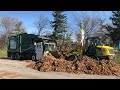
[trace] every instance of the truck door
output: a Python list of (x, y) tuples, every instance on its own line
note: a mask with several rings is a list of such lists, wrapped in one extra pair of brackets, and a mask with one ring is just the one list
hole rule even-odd
[(37, 42), (39, 43), (36, 43), (35, 47), (36, 59), (39, 60), (42, 58), (43, 54), (43, 43), (41, 42)]

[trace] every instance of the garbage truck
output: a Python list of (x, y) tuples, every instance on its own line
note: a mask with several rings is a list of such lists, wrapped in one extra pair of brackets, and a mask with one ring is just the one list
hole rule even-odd
[(44, 43), (42, 38), (41, 38), (37, 35), (24, 33), (22, 34), (9, 36), (8, 38), (7, 45), (7, 54), (8, 58), (16, 60), (25, 59), (40, 60), (42, 57), (44, 53), (45, 47)]

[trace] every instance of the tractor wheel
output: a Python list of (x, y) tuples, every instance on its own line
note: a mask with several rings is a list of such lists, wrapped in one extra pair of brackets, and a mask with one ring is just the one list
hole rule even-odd
[(68, 58), (68, 60), (73, 61), (73, 60), (77, 60), (79, 58), (75, 55), (70, 55)]
[(91, 56), (90, 57), (97, 60), (97, 61), (101, 60), (96, 56), (93, 55)]

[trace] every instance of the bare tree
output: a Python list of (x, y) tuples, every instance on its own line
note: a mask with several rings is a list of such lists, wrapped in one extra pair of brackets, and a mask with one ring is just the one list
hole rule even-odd
[(46, 27), (49, 23), (49, 19), (43, 16), (39, 16), (38, 18), (34, 23), (38, 31), (38, 35), (40, 35), (40, 36), (44, 34), (46, 31), (45, 29)]
[(13, 33), (18, 34), (23, 33), (27, 32), (26, 31), (25, 27), (21, 26), (23, 25), (23, 22), (21, 21), (17, 21), (16, 25), (15, 23), (15, 29), (14, 27)]
[(0, 38), (0, 49), (3, 48), (4, 48), (5, 44), (5, 35), (2, 35), (1, 33)]
[(52, 35), (52, 32), (48, 31), (49, 32), (45, 32), (45, 36), (49, 36)]
[(1, 17), (0, 22), (1, 32), (2, 30), (3, 34), (7, 35), (6, 36), (10, 34), (14, 27), (17, 21), (16, 19), (8, 16), (3, 16), (5, 17)]
[(97, 36), (101, 38), (101, 40), (103, 43), (104, 44), (108, 45), (112, 43), (112, 41), (110, 37), (107, 35), (109, 35), (105, 27), (106, 27), (106, 24), (104, 24), (105, 20), (105, 19), (102, 20), (101, 18), (100, 22), (100, 26), (101, 26), (98, 31), (94, 33), (94, 36)]
[[(4, 35), (7, 36), (8, 36), (12, 33), (18, 34), (17, 33), (19, 33), (26, 32), (24, 27), (21, 25), (23, 24), (21, 20), (20, 22), (18, 19), (8, 16), (3, 16), (5, 17), (1, 17), (0, 22), (1, 33), (2, 31)], [(15, 33), (15, 32), (16, 32), (16, 33)]]
[(8, 16), (3, 16), (5, 17), (1, 17), (0, 20), (0, 38), (2, 39), (1, 42), (2, 40), (5, 46), (5, 44), (6, 38), (13, 33), (15, 34), (19, 34), (20, 33), (25, 32), (25, 28), (21, 25), (23, 24), (21, 20), (20, 22), (18, 19)]
[(81, 33), (76, 33), (76, 37), (78, 45), (81, 41)]
[(68, 24), (67, 27), (66, 31), (64, 35), (66, 43), (67, 42), (72, 41), (72, 38), (71, 38), (74, 30), (73, 27), (72, 28), (70, 24)]
[(66, 48), (67, 47), (73, 42), (72, 37), (73, 31), (74, 31), (70, 24), (67, 24), (66, 32), (63, 33), (64, 40), (63, 38), (61, 45), (60, 43), (61, 47), (62, 48), (65, 50)]
[(100, 18), (94, 17), (90, 16), (92, 15), (86, 14), (85, 13), (80, 16), (78, 16), (74, 15), (74, 19), (78, 28), (79, 28), (79, 32), (82, 32), (80, 31), (81, 29), (81, 22), (85, 23), (84, 24), (85, 36), (85, 38), (90, 36), (90, 34), (95, 32), (95, 31), (99, 30), (100, 26)]

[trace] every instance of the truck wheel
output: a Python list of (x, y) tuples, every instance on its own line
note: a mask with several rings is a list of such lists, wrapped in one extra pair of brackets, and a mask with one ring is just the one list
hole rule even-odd
[(32, 55), (32, 60), (35, 61), (36, 59), (36, 55)]
[(13, 60), (15, 60), (15, 55), (13, 54), (12, 53), (10, 58)]
[(17, 52), (15, 55), (15, 59), (18, 60), (20, 60), (20, 56)]

